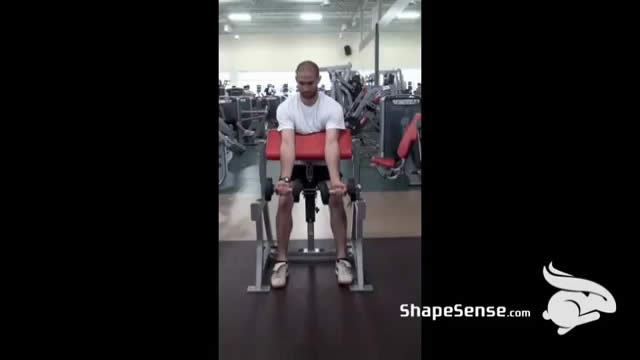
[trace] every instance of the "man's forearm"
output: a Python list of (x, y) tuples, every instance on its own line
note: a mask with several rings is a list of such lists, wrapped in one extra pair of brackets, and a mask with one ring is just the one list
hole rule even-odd
[(330, 141), (325, 144), (325, 161), (327, 165), (329, 173), (330, 179), (332, 182), (336, 182), (340, 180), (339, 170), (340, 158), (340, 153), (339, 146), (337, 141)]
[(291, 177), (295, 160), (295, 145), (287, 142), (282, 142), (280, 152), (280, 161), (281, 169), (280, 176), (285, 177)]

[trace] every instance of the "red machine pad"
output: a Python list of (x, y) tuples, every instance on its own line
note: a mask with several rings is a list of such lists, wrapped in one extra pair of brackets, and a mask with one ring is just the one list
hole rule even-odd
[(416, 122), (421, 121), (421, 113), (416, 113), (408, 126), (404, 129), (404, 133), (400, 143), (398, 147), (397, 154), (399, 158), (406, 158), (407, 156), (412, 142), (418, 140), (418, 134), (417, 129)]
[[(407, 157), (410, 147), (411, 143), (418, 140), (418, 136), (416, 123), (421, 120), (421, 113), (416, 113), (408, 126), (404, 130), (403, 136), (397, 150), (397, 155), (399, 159), (403, 159)], [(385, 158), (377, 156), (373, 156), (371, 159), (371, 164), (379, 165), (384, 167), (391, 168), (395, 165), (395, 159), (391, 158)]]
[[(296, 134), (295, 144), (296, 160), (311, 161), (325, 161), (325, 132), (320, 132), (306, 135)], [(266, 148), (266, 160), (279, 160), (280, 156), (281, 134), (276, 130), (269, 130), (267, 133)], [(352, 155), (350, 130), (341, 130), (339, 136), (338, 142), (340, 149), (340, 155), (341, 159), (351, 159)]]

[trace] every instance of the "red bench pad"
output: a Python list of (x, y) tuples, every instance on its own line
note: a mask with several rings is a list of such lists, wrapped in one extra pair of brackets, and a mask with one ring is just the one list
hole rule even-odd
[[(311, 161), (325, 161), (325, 142), (326, 132), (319, 132), (305, 135), (299, 134), (295, 134), (295, 144), (296, 160)], [(281, 135), (277, 130), (273, 129), (267, 132), (266, 147), (266, 160), (280, 160)], [(351, 139), (350, 130), (341, 130), (339, 135), (338, 142), (340, 149), (340, 155), (341, 159), (352, 159)]]

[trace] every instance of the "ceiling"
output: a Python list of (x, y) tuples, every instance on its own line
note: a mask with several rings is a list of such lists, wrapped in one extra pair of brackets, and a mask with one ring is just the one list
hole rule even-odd
[[(346, 24), (346, 29), (342, 32), (360, 32), (359, 6), (364, 0), (328, 0), (329, 4), (322, 6), (323, 0), (219, 0), (219, 34), (280, 33), (340, 33), (342, 25)], [(416, 19), (395, 19), (382, 30), (386, 32), (411, 32), (420, 31), (421, 25), (421, 18)], [(378, 2), (374, 0), (368, 0), (365, 5), (364, 16), (365, 32), (370, 29), (373, 9)], [(300, 14), (306, 12), (321, 13), (323, 17), (322, 21), (304, 21), (300, 19)], [(251, 21), (230, 21), (227, 16), (232, 13), (251, 13)], [(421, 0), (416, 0), (407, 6), (406, 11), (421, 12)], [(382, 15), (397, 0), (382, 0)], [(224, 25), (228, 25), (232, 28), (230, 32), (224, 32)], [(356, 26), (353, 26), (353, 21), (356, 14)]]

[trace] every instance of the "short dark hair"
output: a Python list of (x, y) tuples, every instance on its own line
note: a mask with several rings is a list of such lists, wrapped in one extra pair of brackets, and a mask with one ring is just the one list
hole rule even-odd
[(296, 76), (300, 70), (307, 67), (311, 67), (315, 71), (316, 77), (317, 78), (319, 78), (320, 77), (319, 72), (319, 68), (317, 64), (312, 61), (308, 60), (306, 61), (304, 61), (299, 64), (296, 69)]

